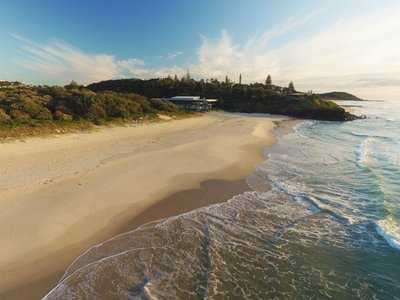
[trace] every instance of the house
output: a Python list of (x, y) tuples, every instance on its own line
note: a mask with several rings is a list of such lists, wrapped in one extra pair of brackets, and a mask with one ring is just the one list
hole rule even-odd
[(168, 98), (164, 98), (162, 99), (167, 100), (182, 108), (186, 110), (203, 112), (211, 110), (213, 107), (218, 101), (217, 99), (208, 99), (202, 98), (199, 96), (174, 96), (176, 97)]
[(293, 93), (288, 93), (287, 96), (298, 97), (303, 97), (307, 95), (306, 93), (298, 92), (291, 92)]

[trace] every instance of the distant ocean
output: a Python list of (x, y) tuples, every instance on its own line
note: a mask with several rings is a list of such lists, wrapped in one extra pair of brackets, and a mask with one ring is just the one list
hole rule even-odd
[(343, 299), (400, 299), (400, 102), (344, 102), (349, 105), (362, 105), (353, 109), (356, 113), (368, 115), (367, 119), (343, 123), (315, 121), (305, 121), (298, 124), (293, 132), (284, 136), (266, 154), (269, 158), (248, 177), (248, 184), (254, 190), (237, 196), (225, 203), (204, 208), (179, 216), (148, 224), (134, 231), (120, 235), (87, 251), (69, 267), (63, 281), (48, 295), (46, 299), (73, 299), (81, 297), (104, 299)]

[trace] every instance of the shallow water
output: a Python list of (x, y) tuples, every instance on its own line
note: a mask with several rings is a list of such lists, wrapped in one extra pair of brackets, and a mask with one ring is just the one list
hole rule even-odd
[(69, 267), (59, 285), (48, 294), (47, 299), (177, 299), (355, 299), (400, 299), (400, 139), (400, 105), (388, 102), (366, 102), (356, 111), (368, 115), (368, 119), (345, 123), (306, 121), (299, 124), (293, 133), (286, 135), (268, 151), (269, 159), (247, 179), (252, 191), (236, 196), (228, 202), (204, 208), (179, 216), (148, 224), (134, 231), (123, 234), (88, 250)]

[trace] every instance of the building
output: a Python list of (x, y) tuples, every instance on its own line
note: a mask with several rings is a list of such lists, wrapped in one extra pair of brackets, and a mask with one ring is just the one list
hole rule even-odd
[(213, 107), (218, 101), (217, 99), (208, 99), (202, 98), (199, 96), (174, 96), (176, 97), (168, 98), (164, 98), (162, 99), (167, 100), (182, 108), (186, 110), (203, 112), (211, 110)]
[(294, 92), (292, 93), (288, 93), (287, 96), (298, 97), (303, 97), (307, 95), (306, 93), (298, 92)]

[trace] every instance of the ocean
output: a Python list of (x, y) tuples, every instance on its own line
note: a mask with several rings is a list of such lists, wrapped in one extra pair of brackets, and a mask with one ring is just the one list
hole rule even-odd
[(133, 231), (119, 235), (86, 251), (69, 267), (60, 283), (47, 295), (46, 299), (303, 299), (400, 299), (400, 102), (342, 102), (353, 106), (354, 113), (367, 115), (366, 119), (348, 122), (301, 121), (290, 134), (282, 135), (276, 144), (265, 153), (267, 159), (246, 179), (252, 191), (236, 196), (227, 202), (203, 208), (178, 216), (147, 224)]

